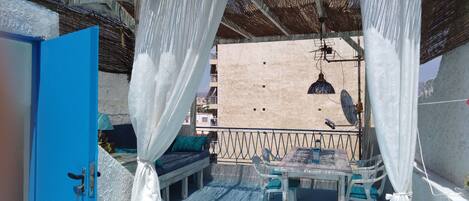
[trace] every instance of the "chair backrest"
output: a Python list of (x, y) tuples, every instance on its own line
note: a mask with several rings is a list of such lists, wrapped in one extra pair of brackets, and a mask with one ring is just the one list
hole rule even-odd
[(262, 151), (262, 158), (264, 161), (269, 163), (271, 161), (270, 158), (272, 154), (270, 150), (268, 148), (264, 148)]
[(375, 169), (383, 165), (383, 161), (381, 155), (376, 155), (369, 159), (357, 161), (356, 163), (358, 166), (356, 169), (368, 170)]
[[(369, 189), (373, 186), (378, 188), (378, 195), (381, 196), (384, 190), (387, 175), (384, 163), (380, 163), (378, 167), (374, 168), (363, 169), (353, 170), (355, 174), (359, 174), (363, 177), (360, 179), (352, 179), (347, 193), (347, 197), (351, 196), (350, 195), (351, 190), (354, 184), (361, 184), (365, 189)], [(367, 195), (366, 196), (370, 199), (371, 199), (369, 194), (368, 193), (371, 191), (367, 191)]]
[(262, 173), (262, 161), (259, 156), (253, 156), (251, 160), (252, 160), (252, 164), (253, 164), (256, 171), (260, 176)]
[(381, 163), (381, 167), (380, 165), (376, 170), (376, 178), (374, 183), (378, 185), (379, 185), (378, 192), (379, 196), (380, 195), (383, 193), (385, 184), (386, 182), (387, 174), (384, 163)]

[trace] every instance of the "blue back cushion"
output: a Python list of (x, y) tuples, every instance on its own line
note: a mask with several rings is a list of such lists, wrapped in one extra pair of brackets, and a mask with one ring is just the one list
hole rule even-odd
[(206, 144), (207, 138), (206, 136), (177, 136), (173, 145), (172, 146), (171, 151), (174, 152), (199, 152), (203, 151), (204, 145)]

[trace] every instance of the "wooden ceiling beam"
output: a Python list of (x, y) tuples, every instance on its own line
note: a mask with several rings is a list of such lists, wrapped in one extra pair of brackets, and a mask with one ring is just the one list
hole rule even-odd
[(247, 39), (250, 39), (254, 37), (252, 34), (247, 31), (236, 24), (230, 20), (224, 17), (223, 16), (221, 23), (223, 25)]
[[(255, 37), (248, 39), (227, 39), (219, 38), (215, 40), (216, 45), (217, 44), (223, 44), (244, 43), (251, 43), (264, 42), (281, 41), (300, 40), (315, 39), (319, 39), (321, 34), (317, 33), (312, 33), (314, 34), (293, 34), (289, 36), (271, 36), (259, 37)], [(329, 32), (323, 33), (323, 37), (325, 38), (329, 38), (346, 37), (361, 36), (363, 35), (362, 31), (353, 31), (349, 32)]]
[[(99, 12), (105, 12), (109, 13), (121, 21), (128, 27), (132, 30), (136, 29), (135, 28), (135, 20), (132, 15), (115, 0), (68, 0), (64, 1), (69, 5), (76, 6), (81, 6), (90, 8)], [(102, 6), (105, 5), (105, 7)]]
[[(315, 0), (316, 8), (316, 10), (318, 14), (319, 18), (327, 18), (327, 13), (326, 15), (325, 9), (323, 5), (323, 1), (321, 0)], [(321, 23), (322, 29), (325, 33), (326, 29), (325, 23)]]
[(281, 23), (279, 19), (275, 14), (271, 12), (269, 7), (262, 1), (264, 0), (251, 0), (251, 1), (264, 15), (266, 17), (282, 32), (285, 36), (290, 36), (291, 32)]
[(353, 49), (357, 51), (358, 54), (362, 59), (364, 55), (364, 49), (356, 42), (350, 37), (352, 36), (341, 36), (342, 39), (344, 39), (344, 41), (350, 45)]

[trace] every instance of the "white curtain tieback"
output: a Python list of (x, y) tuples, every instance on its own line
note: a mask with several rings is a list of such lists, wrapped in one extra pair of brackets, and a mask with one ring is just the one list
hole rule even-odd
[(141, 163), (145, 165), (149, 165), (153, 166), (153, 162), (152, 162), (149, 160), (142, 159), (138, 157), (137, 158), (137, 162)]
[(408, 193), (400, 193), (386, 194), (385, 197), (386, 200), (392, 200), (394, 198), (406, 196), (407, 197), (412, 197), (412, 193), (410, 192)]

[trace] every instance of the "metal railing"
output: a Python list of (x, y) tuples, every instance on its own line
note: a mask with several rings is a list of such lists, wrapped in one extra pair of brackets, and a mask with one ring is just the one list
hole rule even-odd
[(210, 75), (211, 81), (212, 82), (218, 82), (218, 78), (217, 74), (212, 74)]
[(217, 104), (217, 96), (209, 96), (207, 100), (208, 104)]
[(354, 130), (350, 131), (342, 130), (317, 130), (295, 129), (252, 128), (216, 127), (197, 127), (197, 134), (209, 136), (210, 141), (210, 153), (218, 162), (233, 163), (250, 163), (252, 156), (256, 155), (261, 156), (263, 147), (271, 150), (272, 154), (281, 159), (294, 147), (313, 147), (316, 140), (321, 140), (321, 144), (322, 148), (327, 148), (342, 149), (346, 151), (350, 160), (359, 160), (360, 139), (359, 132)]

